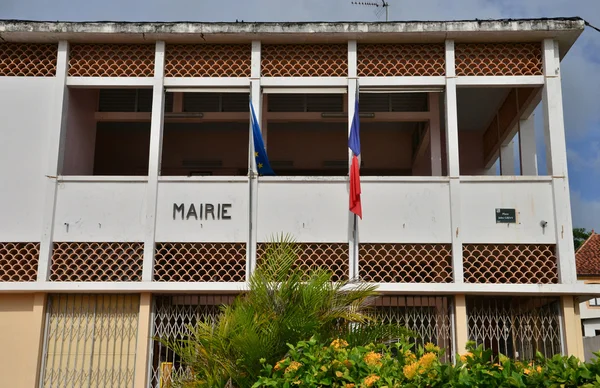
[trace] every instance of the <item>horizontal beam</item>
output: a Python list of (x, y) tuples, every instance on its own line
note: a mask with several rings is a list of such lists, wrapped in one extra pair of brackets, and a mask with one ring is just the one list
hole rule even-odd
[[(249, 122), (249, 112), (203, 112), (203, 117), (165, 117), (163, 122), (170, 123), (191, 123), (214, 122)], [(150, 112), (95, 112), (95, 120), (102, 122), (150, 122), (151, 114)]]
[[(33, 292), (60, 292), (83, 293), (87, 292), (126, 293), (152, 292), (161, 293), (167, 292), (174, 293), (236, 293), (249, 290), (248, 284), (243, 282), (236, 283), (220, 282), (91, 282), (24, 282), (22, 283), (0, 283), (0, 293)], [(600, 284), (470, 284), (440, 283), (387, 283), (385, 284), (375, 284), (379, 292), (388, 294), (437, 295), (469, 294), (474, 295), (480, 294), (501, 295), (600, 295)], [(348, 285), (347, 288), (351, 288), (355, 285)]]
[(338, 87), (347, 88), (347, 77), (263, 77), (260, 79), (261, 87)]
[(519, 87), (544, 86), (544, 76), (500, 76), (502, 77), (494, 76), (458, 76), (456, 82), (458, 86), (481, 87)]
[(235, 88), (246, 89), (246, 92), (249, 92), (250, 79), (245, 77), (234, 78), (224, 77), (182, 77), (172, 78), (166, 77), (164, 80), (164, 87), (188, 87), (227, 88)]
[(153, 85), (153, 77), (76, 77), (67, 77), (66, 82), (68, 87), (89, 88), (151, 88)]
[(443, 88), (446, 82), (444, 76), (416, 76), (412, 77), (358, 77), (360, 88), (379, 87), (435, 87), (435, 86)]

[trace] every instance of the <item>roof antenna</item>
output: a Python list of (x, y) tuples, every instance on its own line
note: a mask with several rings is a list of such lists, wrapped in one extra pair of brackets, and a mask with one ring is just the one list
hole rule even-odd
[(383, 14), (384, 11), (385, 13), (386, 22), (388, 22), (389, 12), (388, 13), (389, 6), (389, 2), (385, 1), (386, 0), (381, 0), (381, 3), (377, 2), (352, 1), (351, 4), (356, 5), (362, 5), (367, 6), (376, 7), (375, 14), (379, 20)]

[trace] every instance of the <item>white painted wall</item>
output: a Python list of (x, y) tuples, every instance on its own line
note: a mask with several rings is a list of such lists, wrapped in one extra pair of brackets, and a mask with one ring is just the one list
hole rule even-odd
[(47, 137), (54, 107), (53, 99), (56, 78), (0, 77), (0, 242), (40, 242), (44, 201), (44, 164), (47, 159)]
[[(158, 183), (156, 242), (246, 242), (248, 237), (249, 190), (247, 178), (233, 178), (229, 180), (218, 180), (198, 178), (190, 178), (186, 181), (178, 180), (163, 180)], [(206, 203), (214, 205), (215, 219), (209, 215), (208, 221), (205, 216), (199, 219), (199, 204), (203, 204), (204, 211)], [(216, 219), (218, 204), (231, 204), (226, 213), (231, 219)], [(181, 220), (181, 213), (176, 212), (176, 219), (174, 219), (174, 203), (185, 205), (185, 218)], [(187, 218), (191, 203), (194, 205), (198, 220), (191, 214)]]
[(371, 181), (367, 180), (361, 184), (362, 193), (363, 219), (359, 223), (359, 238), (361, 242), (374, 243), (451, 243), (450, 205), (449, 182), (392, 181)]
[(258, 232), (257, 237), (259, 242), (270, 241), (272, 237), (283, 233), (290, 234), (299, 242), (347, 242), (349, 214), (348, 207), (348, 184), (346, 179), (342, 177), (332, 180), (305, 177), (282, 177), (280, 178), (261, 178), (258, 185)]
[[(555, 243), (556, 239), (554, 220), (552, 189), (550, 181), (531, 182), (514, 180), (498, 181), (489, 180), (485, 181), (460, 182), (461, 211), (460, 232), (465, 243)], [(517, 224), (496, 223), (495, 214), (495, 208), (515, 208), (517, 213)], [(547, 225), (544, 230), (539, 223), (543, 220), (547, 221)]]
[(583, 328), (583, 336), (586, 337), (592, 337), (596, 336), (596, 330), (600, 330), (600, 315), (599, 317), (592, 319), (586, 319), (582, 320)]
[(104, 241), (143, 241), (143, 204), (147, 183), (142, 181), (127, 182), (61, 181), (58, 185), (54, 226), (54, 241)]

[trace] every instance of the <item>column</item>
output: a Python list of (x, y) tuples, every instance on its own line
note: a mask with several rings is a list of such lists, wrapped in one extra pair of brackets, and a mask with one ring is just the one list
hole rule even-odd
[(45, 183), (44, 206), (42, 222), (42, 234), (40, 240), (40, 248), (37, 281), (44, 282), (48, 280), (52, 254), (54, 221), (57, 190), (57, 178), (60, 173), (64, 151), (64, 141), (66, 134), (68, 99), (68, 90), (66, 83), (68, 68), (69, 45), (67, 41), (60, 41), (58, 46), (56, 75), (55, 79), (56, 85), (56, 90), (53, 102), (55, 104), (54, 113), (49, 124), (48, 147), (48, 160), (46, 166)]
[(545, 134), (547, 150), (547, 160), (548, 172), (552, 177), (552, 186), (554, 201), (554, 218), (556, 233), (556, 252), (558, 259), (560, 283), (572, 284), (576, 283), (576, 275), (569, 189), (567, 169), (566, 143), (564, 128), (564, 124), (558, 43), (551, 39), (546, 39), (543, 43), (544, 71), (545, 84), (543, 90), (543, 102), (545, 121)]
[(501, 163), (501, 175), (506, 176), (515, 176), (514, 149), (514, 142), (511, 140), (507, 145), (501, 145), (500, 150), (501, 155), (500, 159)]
[(570, 295), (561, 296), (561, 304), (564, 333), (563, 341), (565, 341), (567, 355), (572, 355), (577, 357), (582, 360), (584, 359), (583, 337), (582, 336), (578, 305), (574, 297)]
[(429, 103), (430, 119), (429, 123), (430, 145), (431, 171), (431, 176), (442, 176), (441, 143), (440, 119), (439, 102), (439, 93), (432, 92), (434, 93), (428, 93), (429, 99)]
[(454, 40), (446, 40), (446, 108), (445, 114), (446, 120), (446, 133), (447, 161), (450, 190), (450, 203), (452, 250), (453, 272), (455, 283), (463, 283), (462, 240), (460, 233), (460, 220), (461, 216), (460, 191), (459, 150), (457, 109)]
[(142, 293), (140, 296), (140, 303), (137, 338), (136, 355), (135, 361), (136, 360), (134, 380), (134, 388), (146, 388), (148, 385), (148, 373), (151, 337), (152, 334), (151, 329), (152, 322), (151, 318), (152, 314), (152, 294), (148, 293)]
[(537, 157), (537, 149), (535, 137), (535, 115), (531, 114), (529, 118), (520, 120), (519, 127), (519, 141), (520, 149), (521, 171), (521, 175), (528, 176), (538, 176)]
[(158, 184), (162, 154), (163, 121), (164, 117), (164, 100), (165, 96), (164, 85), (164, 73), (165, 41), (158, 41), (156, 44), (154, 77), (153, 84), (150, 143), (148, 175), (148, 179), (145, 204), (144, 249), (143, 269), (142, 280), (146, 282), (152, 281), (153, 277), (153, 268), (155, 252), (155, 236), (157, 204)]
[[(357, 42), (351, 39), (348, 43), (348, 86), (347, 93), (348, 137), (350, 134), (353, 117), (355, 113), (355, 107), (357, 95), (359, 91), (357, 72)], [(348, 228), (350, 272), (349, 279), (359, 279), (359, 253), (358, 218), (352, 213), (348, 211), (349, 217)], [(352, 151), (348, 149), (348, 172), (351, 165), (353, 156)]]
[[(258, 175), (256, 163), (254, 156), (253, 138), (252, 136), (251, 123), (249, 120), (249, 142), (248, 165), (249, 171), (248, 175), (249, 181), (249, 231), (247, 243), (247, 257), (246, 272), (247, 280), (251, 276), (256, 264), (257, 256), (256, 252), (257, 240), (258, 204)], [(252, 41), (251, 64), (250, 96), (255, 112), (258, 124), (262, 122), (262, 101), (260, 77), (261, 65), (261, 41)]]
[(461, 354), (466, 352), (466, 345), (468, 341), (468, 321), (467, 314), (466, 299), (465, 295), (455, 295), (454, 302), (455, 300), (455, 317), (454, 321), (455, 331), (455, 353)]

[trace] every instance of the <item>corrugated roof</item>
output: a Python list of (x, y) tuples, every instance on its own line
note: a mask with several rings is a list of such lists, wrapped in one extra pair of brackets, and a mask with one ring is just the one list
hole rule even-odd
[(600, 234), (593, 232), (590, 236), (580, 247), (575, 254), (576, 258), (577, 275), (583, 276), (600, 275)]

